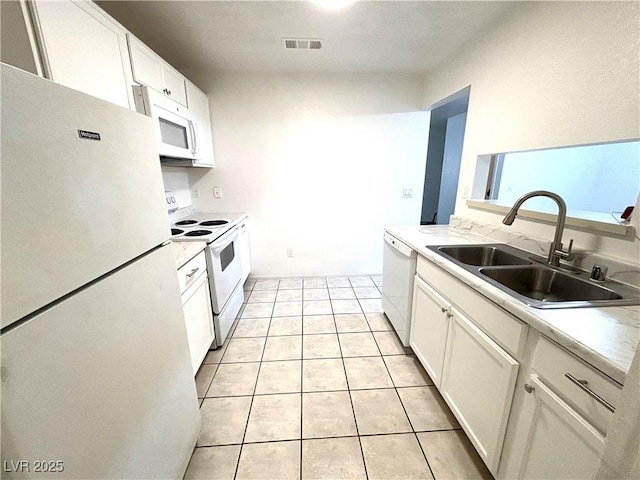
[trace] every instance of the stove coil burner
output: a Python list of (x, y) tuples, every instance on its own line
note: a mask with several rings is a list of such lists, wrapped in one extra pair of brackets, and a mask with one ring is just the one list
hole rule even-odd
[(199, 224), (199, 225), (206, 226), (218, 226), (227, 224), (229, 222), (225, 220), (211, 220), (209, 221), (204, 221)]
[(174, 235), (178, 235), (184, 232), (184, 230), (175, 228), (171, 228), (171, 234)]
[(175, 223), (175, 225), (180, 226), (184, 226), (193, 225), (197, 223), (197, 221), (195, 220), (183, 220)]
[(195, 237), (208, 235), (212, 233), (210, 230), (193, 230), (184, 234), (184, 236), (191, 237)]

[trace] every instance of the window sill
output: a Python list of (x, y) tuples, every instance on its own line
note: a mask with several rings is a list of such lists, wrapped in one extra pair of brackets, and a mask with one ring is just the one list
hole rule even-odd
[[(593, 230), (610, 234), (625, 236), (634, 230), (630, 224), (620, 224), (609, 214), (592, 212), (576, 211), (568, 211), (565, 226), (574, 227), (593, 231)], [(475, 200), (469, 199), (465, 201), (468, 207), (487, 211), (500, 214), (506, 214), (512, 207), (498, 204), (493, 200)], [(520, 217), (544, 222), (554, 224), (556, 223), (557, 213), (543, 212), (521, 209), (517, 212)]]

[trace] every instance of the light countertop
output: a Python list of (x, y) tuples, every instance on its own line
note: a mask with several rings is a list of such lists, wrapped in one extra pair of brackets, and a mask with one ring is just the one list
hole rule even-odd
[(180, 268), (193, 258), (207, 246), (206, 242), (202, 241), (191, 241), (187, 242), (173, 242), (171, 243), (176, 261), (176, 269)]
[[(470, 231), (444, 225), (432, 226), (408, 226), (386, 227), (385, 230), (405, 243), (427, 259), (433, 262), (504, 309), (563, 346), (619, 383), (623, 384), (640, 339), (640, 306), (585, 308), (535, 309), (524, 304), (443, 257), (426, 248), (429, 245), (442, 245), (488, 243), (498, 243), (493, 239), (478, 235)], [(538, 248), (529, 248), (525, 245), (515, 244), (514, 246), (539, 254)]]

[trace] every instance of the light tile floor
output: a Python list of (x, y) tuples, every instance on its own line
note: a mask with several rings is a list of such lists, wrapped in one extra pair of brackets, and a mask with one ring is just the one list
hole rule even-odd
[(402, 346), (382, 311), (380, 289), (381, 277), (345, 277), (248, 280), (245, 286), (245, 302), (230, 337), (220, 349), (210, 351), (196, 377), (197, 392), (201, 402), (202, 429), (184, 479), (429, 479), (492, 478), (425, 371), (410, 350)]

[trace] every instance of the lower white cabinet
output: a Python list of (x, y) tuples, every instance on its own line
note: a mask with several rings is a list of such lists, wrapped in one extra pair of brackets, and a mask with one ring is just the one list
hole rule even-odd
[(501, 479), (592, 479), (597, 470), (605, 438), (623, 387), (533, 328), (529, 327), (432, 262), (419, 256), (414, 287), (410, 345), (488, 468), (495, 477)]
[(511, 479), (580, 479), (593, 478), (598, 468), (608, 428), (613, 418), (613, 411), (622, 391), (621, 386), (546, 337), (538, 334), (530, 370), (517, 388), (516, 397), (521, 399), (519, 406), (512, 416), (512, 425), (508, 437), (512, 441), (500, 473), (500, 478)]
[(202, 252), (178, 270), (178, 274), (182, 292), (182, 302), (188, 340), (194, 376), (198, 370), (208, 351), (214, 339), (213, 314), (212, 310), (208, 277), (206, 267), (206, 261), (204, 252)]
[(527, 392), (521, 411), (520, 421), (513, 451), (515, 470), (509, 474), (510, 478), (527, 479), (583, 479), (592, 478), (598, 466), (600, 455), (604, 446), (604, 438), (602, 434), (551, 390), (544, 385), (535, 374), (525, 386)]
[(490, 470), (495, 476), (498, 467), (519, 366), (518, 362), (509, 355), (457, 309), (451, 307), (452, 316), (447, 339), (440, 392)]
[(239, 226), (239, 234), (238, 241), (239, 255), (241, 259), (242, 273), (242, 284), (246, 281), (251, 271), (251, 259), (250, 250), (249, 233), (248, 220), (245, 219)]
[(418, 358), (437, 387), (441, 386), (442, 371), (450, 316), (451, 304), (418, 276), (416, 274), (414, 282), (412, 317), (410, 332), (410, 345)]

